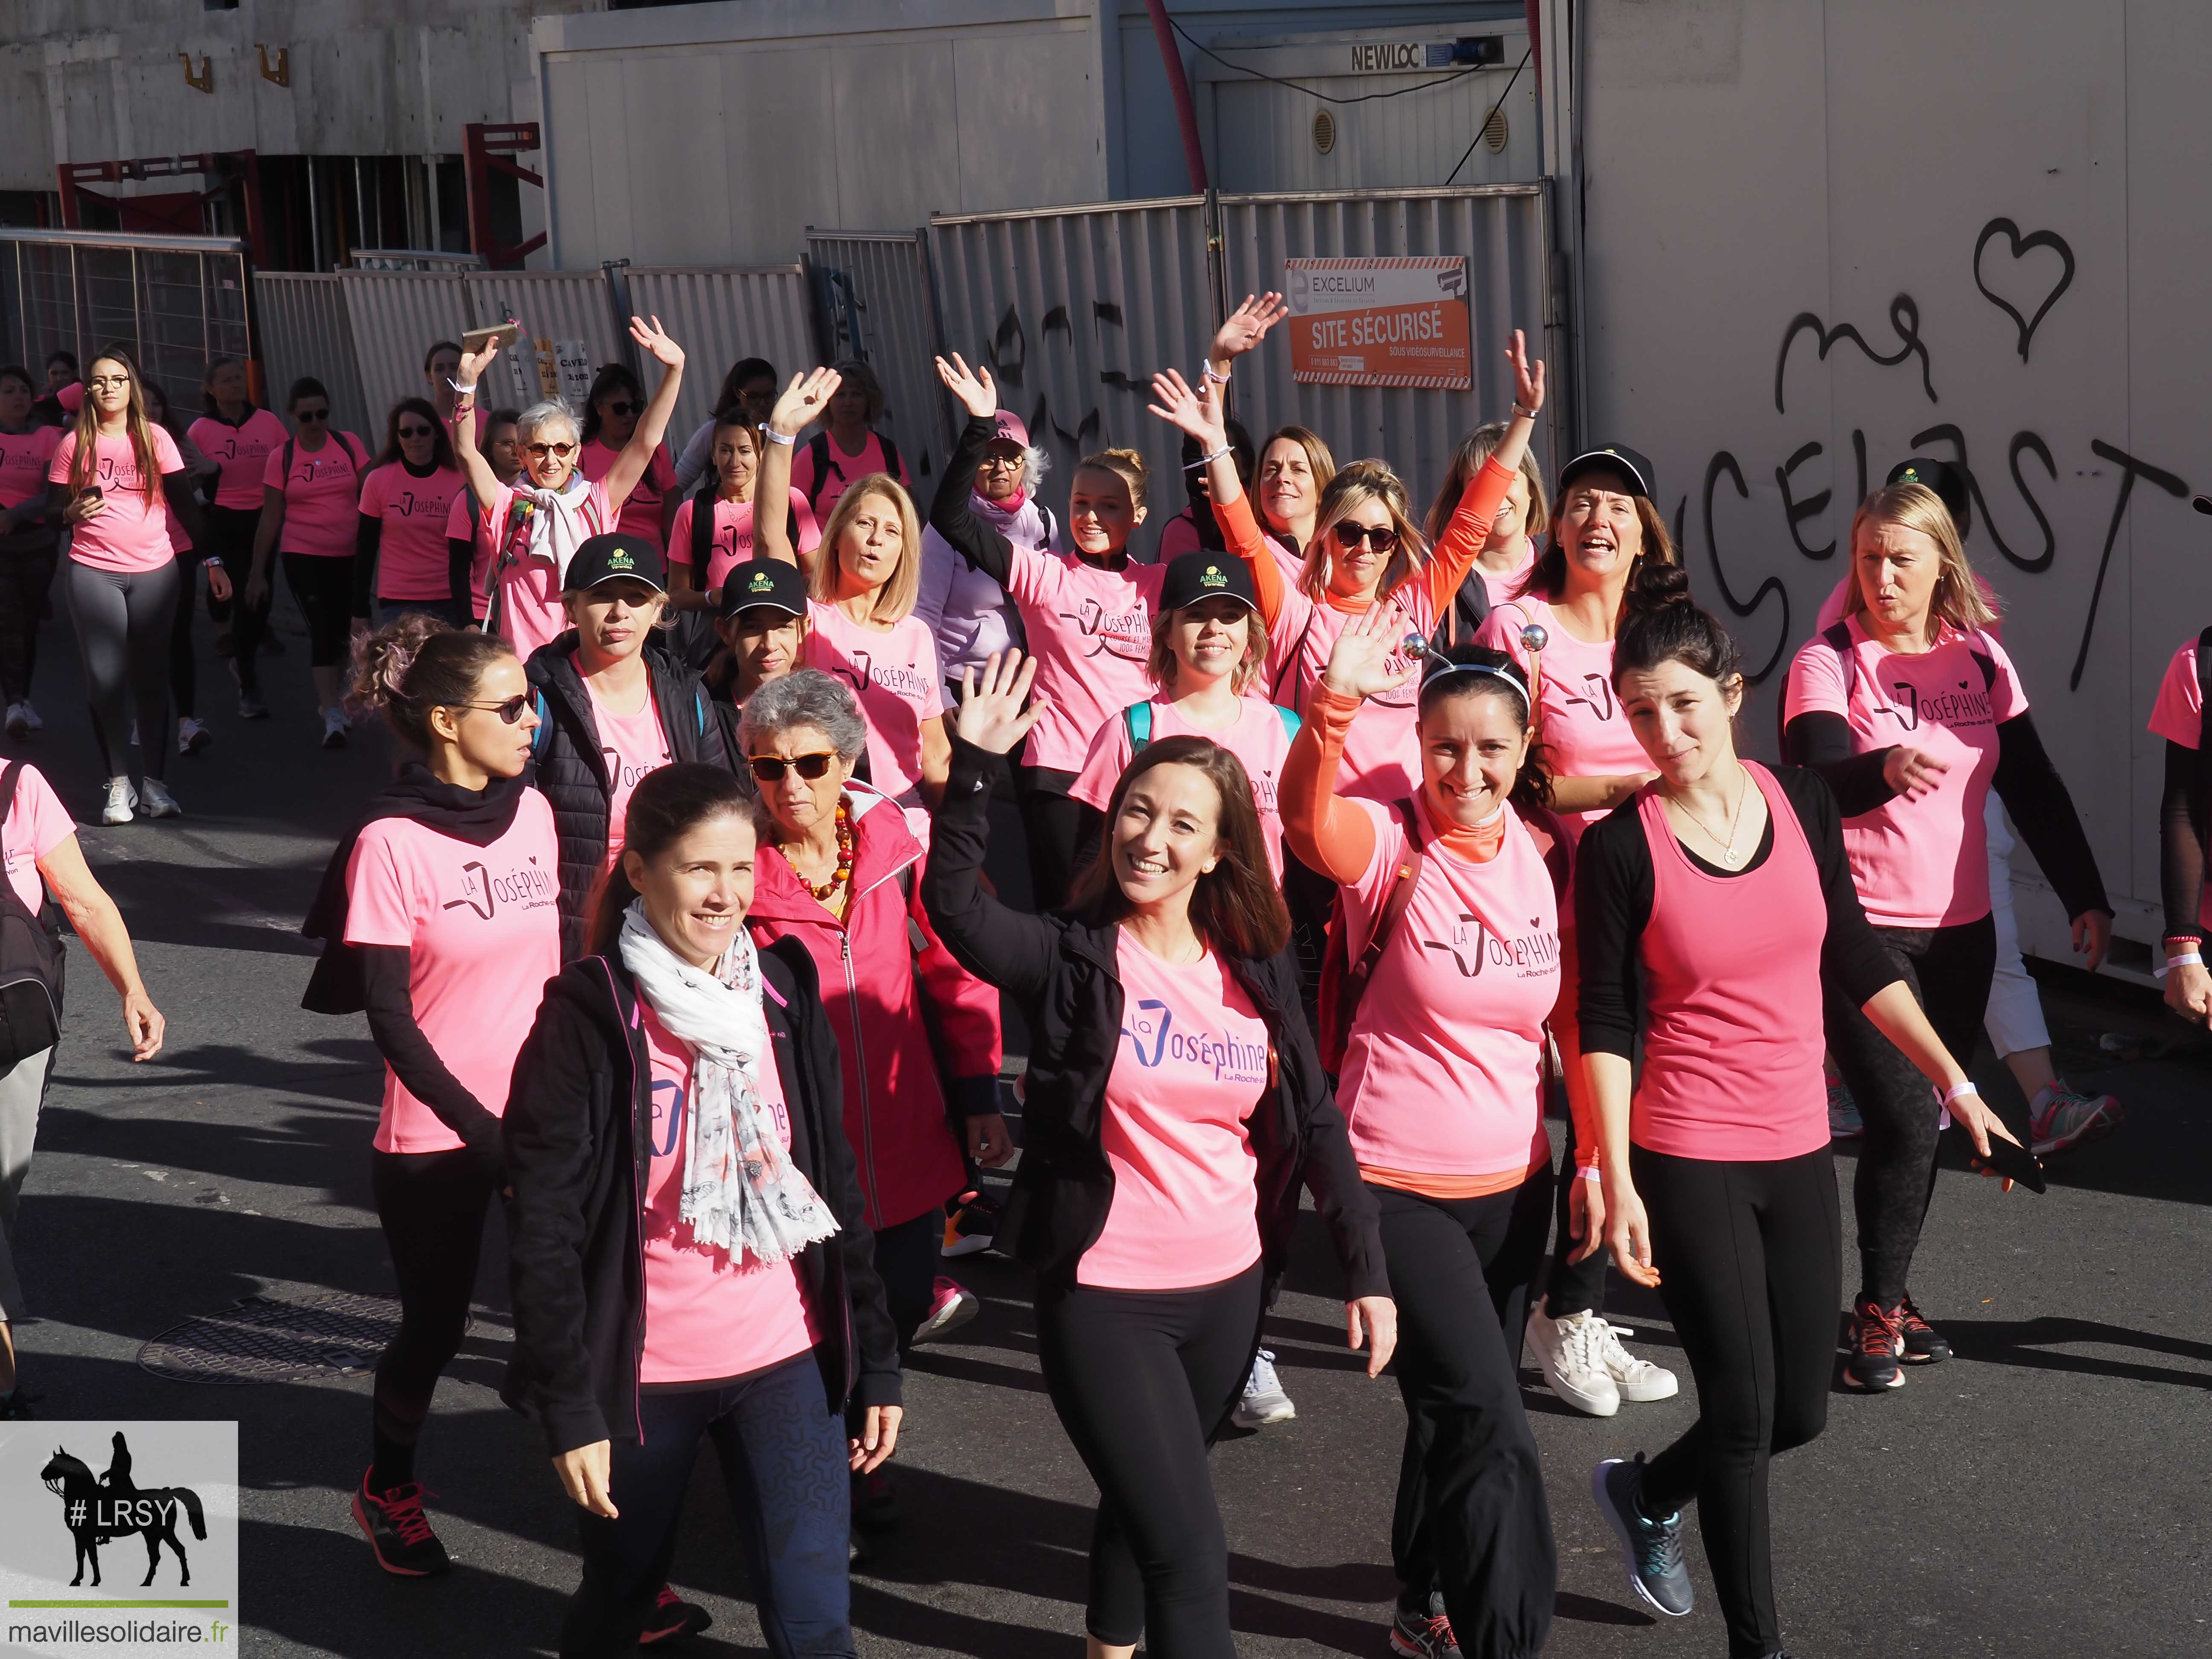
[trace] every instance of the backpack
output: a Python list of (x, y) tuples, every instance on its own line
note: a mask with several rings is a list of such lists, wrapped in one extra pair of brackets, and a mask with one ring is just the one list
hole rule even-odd
[[(0, 1073), (58, 1044), (64, 988), (64, 947), (52, 919), (51, 904), (35, 913), (24, 904), (10, 881), (0, 881)], [(10, 762), (0, 776), (0, 823), (12, 811), (23, 762)]]
[[(1152, 704), (1149, 701), (1127, 706), (1123, 711), (1123, 720), (1132, 744), (1132, 757), (1146, 747), (1152, 737)], [(1275, 711), (1282, 722), (1286, 738), (1294, 740), (1301, 728), (1300, 716), (1290, 708), (1275, 704)]]
[[(805, 496), (810, 511), (815, 510), (830, 471), (835, 471), (838, 477), (852, 483), (835, 457), (827, 429), (817, 433), (808, 444), (808, 452), (813, 463), (812, 477)], [(884, 460), (884, 471), (896, 481), (902, 465), (896, 443), (886, 434), (874, 433)]]
[[(369, 458), (365, 450), (356, 448), (351, 434), (334, 428), (329, 434), (354, 463), (357, 481), (369, 470)], [(287, 478), (295, 456), (296, 439), (288, 438), (283, 451), (283, 471)]]

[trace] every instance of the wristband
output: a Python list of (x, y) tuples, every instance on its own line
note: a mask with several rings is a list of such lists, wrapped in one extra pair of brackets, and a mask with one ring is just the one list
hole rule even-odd
[(1511, 414), (1517, 418), (1523, 418), (1534, 421), (1537, 416), (1537, 411), (1525, 409), (1516, 401), (1511, 406)]
[(448, 384), (459, 397), (471, 397), (476, 390), (476, 382), (464, 386), (448, 377)]
[(796, 434), (786, 435), (776, 432), (771, 428), (763, 428), (763, 433), (769, 441), (786, 447), (795, 445)]
[(2193, 950), (2185, 952), (2168, 955), (2165, 960), (2164, 965), (2154, 970), (2154, 977), (2162, 980), (2172, 969), (2190, 965), (2203, 966), (2203, 959), (2200, 951)]
[(1210, 361), (1206, 366), (1204, 374), (1205, 380), (1226, 385), (1231, 379), (1231, 373), (1215, 371)]
[(1577, 1179), (1601, 1184), (1602, 1181), (1601, 1170), (1596, 1165), (1584, 1165), (1577, 1167), (1576, 1176)]
[(1230, 454), (1231, 447), (1225, 442), (1221, 447), (1200, 458), (1197, 465), (1210, 465), (1212, 461)]
[(204, 567), (215, 569), (225, 568), (222, 557), (216, 556), (207, 556), (202, 561)]
[(1943, 1105), (1947, 1108), (1954, 1102), (1966, 1095), (1978, 1095), (1978, 1090), (1972, 1080), (1968, 1079), (1954, 1086), (1944, 1093), (1942, 1098)]

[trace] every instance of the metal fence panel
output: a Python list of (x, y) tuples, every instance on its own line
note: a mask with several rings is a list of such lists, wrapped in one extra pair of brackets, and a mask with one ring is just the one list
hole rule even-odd
[(639, 315), (654, 316), (686, 351), (686, 372), (670, 435), (671, 449), (679, 449), (696, 427), (708, 418), (723, 378), (733, 363), (750, 356), (766, 359), (783, 380), (823, 360), (815, 339), (804, 266), (796, 264), (724, 270), (697, 268), (630, 268), (625, 272), (631, 309)]
[[(477, 326), (487, 326), (510, 317), (521, 325), (525, 341), (544, 343), (543, 349), (557, 350), (560, 342), (580, 342), (584, 349), (584, 361), (561, 363), (557, 377), (564, 396), (580, 415), (584, 390), (600, 367), (615, 362), (631, 364), (634, 356), (625, 328), (616, 329), (607, 276), (602, 270), (469, 272), (463, 276), (471, 312)], [(527, 365), (531, 347), (519, 341), (516, 361)], [(502, 372), (495, 366), (491, 372), (497, 380)]]
[(334, 274), (296, 273), (256, 273), (254, 293), (266, 402), (281, 411), (294, 380), (307, 374), (321, 380), (330, 393), (333, 420), (341, 428), (355, 430), (374, 446), (380, 438), (382, 421), (370, 422), (341, 276)]
[(933, 360), (941, 348), (925, 235), (809, 229), (809, 259), (831, 335), (831, 358), (857, 357), (869, 364), (883, 385), (886, 400), (884, 426), (896, 441), (918, 487), (926, 494), (954, 438), (949, 402), (933, 371)]
[(1047, 495), (1064, 497), (1068, 473), (1081, 455), (1110, 445), (1137, 448), (1152, 470), (1152, 512), (1158, 517), (1181, 508), (1180, 434), (1146, 412), (1152, 373), (1173, 363), (1193, 374), (1212, 332), (1202, 198), (1188, 198), (1053, 211), (933, 217), (928, 231), (946, 348), (992, 368), (1004, 405), (1021, 416), (1060, 471)]
[(459, 275), (374, 271), (337, 272), (355, 349), (366, 422), (380, 434), (392, 404), (403, 396), (426, 394), (422, 364), (430, 345), (441, 339), (458, 341), (471, 324), (467, 296)]

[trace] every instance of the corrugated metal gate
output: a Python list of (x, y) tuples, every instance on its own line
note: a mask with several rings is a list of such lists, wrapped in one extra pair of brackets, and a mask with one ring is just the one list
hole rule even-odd
[(356, 355), (355, 337), (349, 320), (342, 276), (335, 273), (258, 273), (254, 278), (258, 336), (268, 405), (283, 412), (293, 382), (303, 375), (320, 379), (330, 394), (334, 424), (357, 433), (374, 446), (381, 439), (382, 419), (372, 422)]
[[(472, 322), (462, 277), (455, 274), (350, 270), (337, 272), (366, 407), (366, 421), (380, 435), (390, 406), (401, 397), (427, 393), (422, 365), (430, 346), (441, 339), (458, 341)], [(283, 397), (281, 389), (272, 388), (272, 397)]]
[(885, 426), (925, 497), (953, 441), (948, 404), (933, 367), (940, 333), (925, 233), (874, 233), (809, 229), (808, 252), (834, 360), (853, 356), (868, 363), (883, 384), (886, 398)]
[(694, 429), (708, 417), (723, 377), (736, 362), (751, 356), (769, 361), (783, 380), (815, 362), (820, 355), (812, 329), (805, 269), (797, 264), (741, 269), (629, 268), (625, 273), (632, 313), (655, 317), (686, 352), (685, 376), (669, 434), (671, 449), (678, 451)]

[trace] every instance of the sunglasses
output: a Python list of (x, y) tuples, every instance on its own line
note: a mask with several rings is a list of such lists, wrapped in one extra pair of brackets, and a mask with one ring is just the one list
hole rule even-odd
[(801, 779), (817, 781), (827, 775), (831, 764), (837, 757), (834, 753), (822, 752), (790, 758), (763, 755), (750, 757), (750, 765), (755, 778), (764, 782), (781, 781), (787, 769), (795, 770)]
[(298, 410), (295, 411), (294, 417), (296, 422), (304, 424), (319, 423), (328, 420), (331, 411), (326, 408)]
[(531, 705), (532, 694), (523, 693), (498, 702), (465, 702), (447, 706), (464, 708), (496, 711), (503, 725), (516, 725)]
[(572, 443), (533, 442), (526, 447), (526, 452), (532, 458), (542, 459), (550, 456), (565, 460), (579, 447)]
[(435, 428), (428, 426), (416, 425), (412, 426), (403, 426), (398, 428), (398, 436), (403, 440), (428, 438), (434, 434)]
[(620, 418), (626, 418), (634, 413), (641, 412), (645, 405), (641, 403), (623, 400), (609, 402), (605, 406), (610, 415)]
[(1333, 538), (1339, 547), (1348, 550), (1360, 546), (1363, 543), (1377, 553), (1388, 553), (1398, 544), (1399, 533), (1394, 526), (1364, 526), (1340, 520), (1332, 526)]

